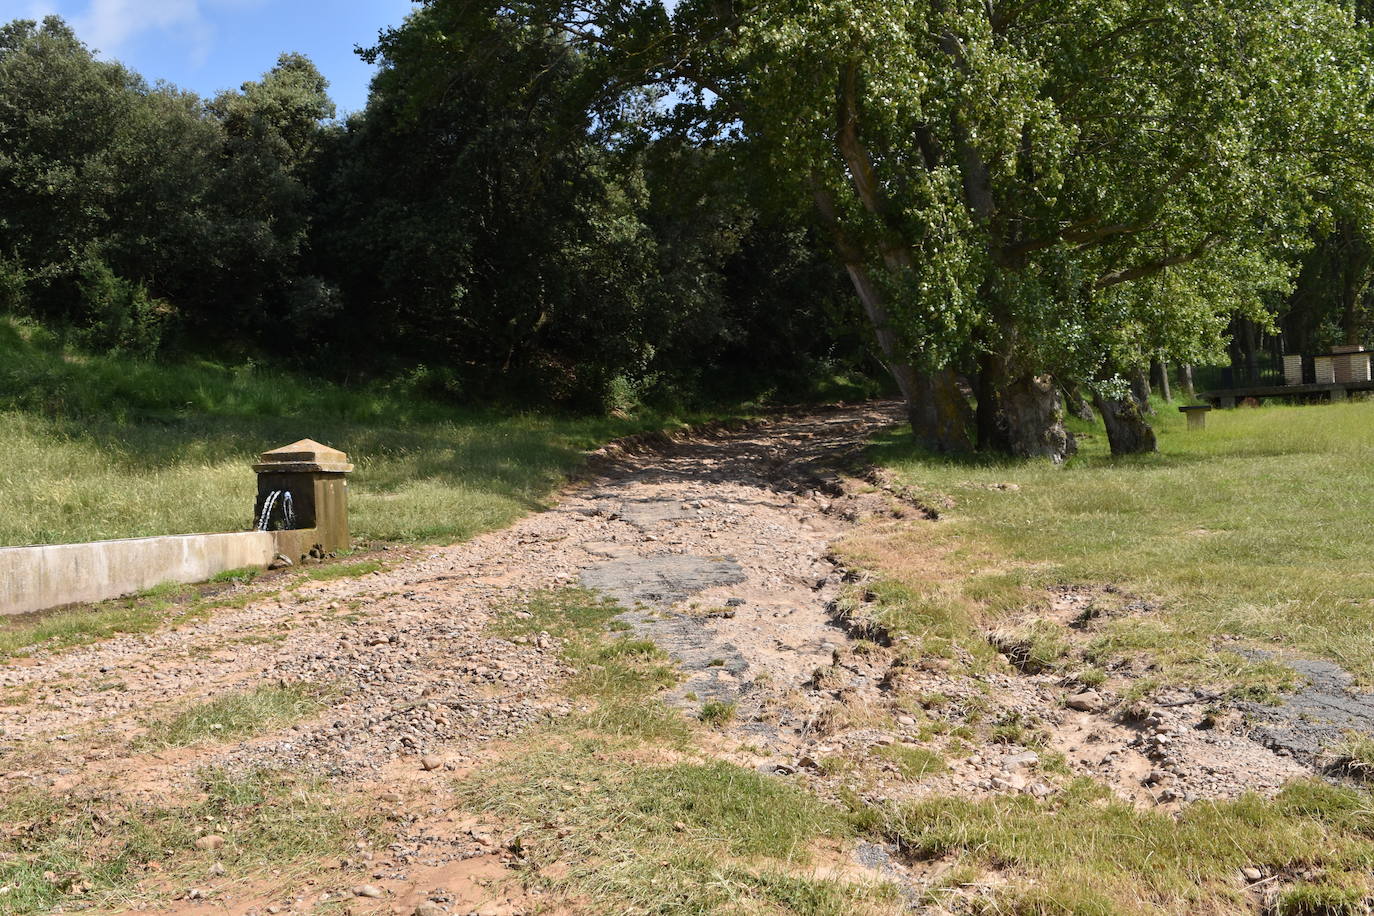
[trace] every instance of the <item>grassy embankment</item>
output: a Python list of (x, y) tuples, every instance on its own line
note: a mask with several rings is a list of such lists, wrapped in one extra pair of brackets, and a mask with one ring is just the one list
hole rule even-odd
[(405, 385), (347, 388), (287, 373), (201, 362), (162, 364), (86, 355), (65, 349), (39, 329), (0, 318), (0, 545), (55, 543), (147, 535), (240, 530), (250, 528), (255, 484), (250, 466), (259, 452), (308, 437), (348, 452), (357, 469), (351, 480), (351, 524), (356, 539), (452, 541), (500, 526), (541, 505), (559, 478), (578, 465), (583, 451), (618, 436), (675, 425), (683, 419), (647, 413), (629, 419), (513, 414), (459, 408), (427, 398)]
[(912, 490), (952, 497), (955, 504), (939, 525), (879, 531), (855, 540), (851, 552), (888, 577), (879, 590), (882, 615), (933, 644), (995, 623), (1004, 614), (1044, 604), (1048, 585), (1111, 586), (1152, 605), (1149, 613), (1126, 613), (1100, 622), (1093, 654), (1103, 660), (1143, 651), (1166, 665), (1165, 671), (1187, 680), (1282, 679), (1279, 667), (1243, 664), (1234, 653), (1213, 651), (1222, 641), (1292, 650), (1334, 659), (1367, 683), (1374, 682), (1374, 540), (1367, 535), (1374, 501), (1374, 402), (1282, 407), (1212, 412), (1206, 431), (1190, 432), (1171, 406), (1159, 411), (1160, 454), (1111, 460), (1100, 432), (1083, 442), (1081, 454), (1061, 468), (1042, 463), (966, 463), (933, 459), (914, 450), (903, 432), (881, 440), (872, 456)]

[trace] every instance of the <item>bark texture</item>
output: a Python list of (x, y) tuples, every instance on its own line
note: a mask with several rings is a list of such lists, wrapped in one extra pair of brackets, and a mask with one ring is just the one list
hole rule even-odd
[(1063, 412), (1057, 384), (1051, 376), (1026, 373), (1005, 377), (994, 371), (994, 367), (986, 364), (979, 380), (978, 430), (980, 450), (1024, 458), (1048, 458), (1057, 463), (1076, 453), (1076, 442), (1063, 426)]
[(1112, 455), (1117, 456), (1156, 452), (1157, 448), (1156, 436), (1134, 396), (1119, 399), (1107, 398), (1094, 394), (1094, 401), (1105, 424)]

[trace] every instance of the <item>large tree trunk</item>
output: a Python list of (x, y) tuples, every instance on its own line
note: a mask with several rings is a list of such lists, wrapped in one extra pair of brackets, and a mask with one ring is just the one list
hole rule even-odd
[(1047, 457), (1058, 463), (1076, 452), (1076, 442), (1063, 426), (1063, 413), (1057, 384), (1052, 376), (1022, 372), (1008, 376), (1004, 360), (992, 354), (986, 354), (980, 361), (977, 414), (978, 446), (980, 450), (1025, 458)]
[(848, 234), (840, 221), (833, 195), (816, 179), (813, 183), (813, 196), (822, 220), (831, 232), (833, 241), (872, 327), (879, 350), (903, 397), (916, 441), (924, 447), (940, 453), (963, 453), (973, 449), (969, 436), (970, 412), (967, 400), (957, 386), (952, 372), (923, 373), (914, 368), (902, 348), (898, 336), (892, 326), (884, 293), (869, 274), (863, 251)]
[(1193, 368), (1191, 364), (1184, 364), (1180, 366), (1180, 379), (1184, 394), (1189, 399), (1195, 399), (1195, 389), (1193, 377)]
[(1157, 443), (1154, 431), (1140, 409), (1137, 399), (1133, 396), (1122, 398), (1106, 398), (1094, 392), (1094, 401), (1104, 421), (1112, 455), (1117, 456), (1153, 452), (1157, 451)]
[(968, 400), (958, 386), (955, 373), (947, 369), (931, 373), (913, 373), (916, 391), (907, 402), (909, 419), (917, 442), (924, 447), (937, 452), (967, 452), (972, 447), (969, 438), (970, 412)]
[(977, 387), (976, 425), (979, 450), (1019, 457), (1048, 457), (1058, 463), (1076, 452), (1076, 443), (1063, 424), (1063, 412), (1057, 383), (1052, 376), (1028, 371), (1014, 353), (1015, 333), (1011, 328), (1003, 328), (996, 349), (988, 349), (980, 354)]
[[(915, 258), (901, 222), (889, 205), (869, 153), (860, 135), (860, 79), (857, 63), (841, 70), (837, 97), (835, 146), (846, 166), (853, 190), (860, 203), (881, 225), (878, 247), (883, 266), (896, 277), (912, 270)], [(968, 402), (957, 386), (953, 371), (944, 370), (923, 374), (905, 364), (906, 383), (899, 377), (916, 441), (938, 452), (968, 452), (973, 447), (968, 434), (971, 415)], [(858, 244), (848, 236), (839, 219), (835, 202), (819, 177), (812, 178), (817, 205), (832, 228), (854, 284), (879, 335), (879, 342), (887, 358), (895, 365), (910, 361), (901, 350), (880, 290), (867, 279), (864, 265), (868, 262)]]
[(1064, 427), (1058, 388), (1053, 377), (1047, 374), (1034, 376), (1027, 373), (1013, 378), (1003, 393), (1001, 413), (1010, 454), (1022, 457), (1047, 457), (1056, 462), (1062, 461), (1076, 452), (1076, 442)]

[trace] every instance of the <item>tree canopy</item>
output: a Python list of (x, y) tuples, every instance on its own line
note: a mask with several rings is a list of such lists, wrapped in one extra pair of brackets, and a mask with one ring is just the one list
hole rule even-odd
[(1061, 421), (1060, 390), (1091, 391), (1106, 417), (1143, 424), (1126, 385), (1152, 361), (1221, 362), (1237, 319), (1321, 340), (1334, 320), (1356, 339), (1370, 277), (1370, 36), (1364, 8), (1334, 0), (978, 0), (678, 0), (431, 0), (362, 54), (380, 65), (366, 110), (339, 124), (323, 78), (304, 56), (288, 53), (262, 78), (208, 101), (94, 58), (61, 20), (17, 21), (0, 29), (0, 307), (40, 314), (99, 345), (146, 352), (211, 342), (365, 372), (421, 371), (456, 397), (602, 406), (629, 398), (687, 398), (805, 384), (877, 357), (907, 400), (915, 432), (929, 447), (1063, 458), (1073, 450)]

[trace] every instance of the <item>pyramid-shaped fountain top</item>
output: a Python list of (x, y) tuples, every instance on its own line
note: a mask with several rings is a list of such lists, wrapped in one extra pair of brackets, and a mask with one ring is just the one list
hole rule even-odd
[(354, 469), (344, 452), (329, 447), (310, 439), (303, 439), (289, 445), (261, 453), (260, 463), (253, 465), (254, 471), (348, 473)]

